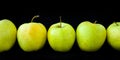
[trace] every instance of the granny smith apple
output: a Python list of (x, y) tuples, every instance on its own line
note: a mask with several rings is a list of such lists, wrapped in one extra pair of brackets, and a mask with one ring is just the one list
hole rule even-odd
[[(45, 27), (42, 23), (32, 22), (28, 23), (25, 23), (21, 25), (20, 26), (18, 29), (17, 33), (17, 37), (19, 45), (23, 51), (28, 52), (34, 51), (38, 51), (40, 48), (41, 50), (44, 45), (46, 41), (46, 37), (47, 31)], [(39, 17), (38, 14), (36, 17), (35, 15), (32, 19), (33, 22), (33, 19)]]
[(16, 27), (13, 22), (8, 19), (4, 19), (0, 21), (0, 52), (2, 52), (7, 51), (11, 49), (15, 43), (16, 39), (16, 35), (17, 31)]
[(97, 24), (96, 22), (94, 23), (92, 23), (88, 21), (83, 21), (85, 22), (81, 22), (78, 26), (76, 32), (77, 37), (77, 41), (79, 48), (83, 51), (90, 52), (94, 52), (100, 49), (104, 43), (106, 38), (106, 31), (105, 27), (101, 24)]
[(61, 52), (69, 52), (67, 51), (71, 50), (72, 47), (75, 41), (75, 33), (74, 29), (71, 25), (67, 23), (61, 22), (61, 18), (59, 23), (56, 23), (50, 26), (50, 28), (48, 30), (48, 40), (49, 44), (54, 51)]
[(116, 50), (120, 51), (120, 22), (115, 22), (111, 24), (110, 24), (107, 29), (107, 40), (108, 42), (112, 47), (113, 48)]

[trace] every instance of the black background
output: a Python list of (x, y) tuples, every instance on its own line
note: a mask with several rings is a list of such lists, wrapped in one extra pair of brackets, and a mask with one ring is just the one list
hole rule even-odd
[[(5, 19), (9, 19), (15, 24), (17, 28), (22, 24), (25, 23), (29, 23), (34, 15), (40, 15), (40, 18), (35, 19), (34, 22), (38, 22), (43, 23), (46, 27), (47, 31), (50, 26), (51, 25), (55, 23), (59, 22), (59, 16), (62, 16), (62, 21), (70, 24), (74, 27), (75, 31), (78, 25), (79, 24), (84, 21), (89, 21), (94, 22), (95, 20), (99, 21), (96, 23), (99, 23), (105, 26), (106, 29), (111, 23), (115, 21), (119, 21), (120, 19), (120, 17), (117, 9), (110, 6), (105, 6), (103, 7), (99, 6), (95, 7), (91, 6), (75, 6), (69, 5), (71, 6), (64, 6), (64, 8), (60, 6), (54, 7), (56, 6), (52, 7), (53, 6), (36, 7), (30, 6), (32, 7), (26, 7), (22, 8), (17, 6), (18, 7), (5, 8), (1, 8), (0, 13), (0, 20)], [(120, 55), (120, 51), (117, 51), (112, 48), (107, 42), (107, 38), (104, 44), (101, 49), (95, 52), (85, 52), (80, 50), (77, 44), (77, 42), (75, 42), (73, 48), (68, 52), (64, 53), (60, 52), (56, 52), (51, 49), (47, 41), (45, 45), (42, 49), (35, 52), (25, 52), (21, 50), (17, 42), (17, 38), (15, 44), (11, 49), (11, 50), (4, 52), (0, 53), (0, 60), (3, 59), (40, 59), (54, 59), (56, 60), (61, 59), (59, 60), (66, 59), (64, 60), (73, 59), (78, 59), (78, 60), (82, 59), (86, 60), (84, 59), (118, 59)]]

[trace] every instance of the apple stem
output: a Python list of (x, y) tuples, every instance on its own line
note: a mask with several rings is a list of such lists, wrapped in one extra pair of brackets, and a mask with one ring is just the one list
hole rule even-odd
[(62, 19), (61, 21), (61, 16), (59, 17), (60, 19), (60, 28), (62, 27), (62, 23), (61, 25)]
[(32, 23), (34, 19), (39, 17), (39, 15), (37, 15), (33, 16), (33, 18), (31, 20)]
[(93, 23), (96, 24), (98, 22), (96, 21)]

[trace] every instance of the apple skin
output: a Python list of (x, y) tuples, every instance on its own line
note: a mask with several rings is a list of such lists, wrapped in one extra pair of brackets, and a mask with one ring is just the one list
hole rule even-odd
[(66, 52), (70, 50), (71, 50), (72, 47), (75, 41), (75, 31), (71, 25), (67, 23), (61, 22), (61, 26), (63, 27), (60, 27), (60, 23), (58, 23), (51, 25), (48, 31), (48, 40), (49, 44), (54, 51), (61, 52)]
[(42, 23), (30, 22), (32, 23), (25, 23), (21, 25), (18, 29), (17, 36), (19, 45), (23, 51), (28, 52), (34, 51), (38, 51), (39, 49), (43, 49), (42, 48), (45, 44), (46, 40), (46, 37), (47, 31), (45, 27)]
[(120, 22), (115, 22), (111, 24), (110, 24), (107, 29), (107, 40), (111, 47), (115, 49), (116, 50), (120, 51)]
[(17, 28), (16, 27), (13, 22), (8, 19), (2, 19), (0, 22), (0, 52), (8, 51), (9, 50), (14, 46), (16, 39)]
[(77, 41), (79, 48), (83, 51), (89, 52), (93, 52), (97, 51), (101, 48), (105, 41), (106, 37), (106, 30), (104, 26), (100, 24), (92, 23), (88, 21), (83, 21), (85, 22), (81, 22), (78, 26), (76, 32), (77, 37)]

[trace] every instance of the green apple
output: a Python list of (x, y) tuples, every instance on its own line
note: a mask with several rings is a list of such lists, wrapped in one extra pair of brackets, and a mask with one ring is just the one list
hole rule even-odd
[(101, 48), (105, 41), (106, 37), (106, 31), (105, 27), (101, 24), (96, 24), (96, 22), (94, 23), (92, 23), (88, 21), (83, 21), (85, 22), (81, 22), (78, 26), (76, 32), (77, 37), (77, 41), (79, 48), (83, 51), (89, 52), (93, 52), (97, 51)]
[(16, 35), (17, 31), (16, 27), (13, 22), (7, 19), (4, 19), (0, 21), (0, 52), (2, 52), (7, 51), (11, 49), (15, 43), (16, 39)]
[(107, 40), (110, 45), (116, 50), (120, 51), (120, 22), (115, 22), (111, 24), (110, 24), (107, 29)]
[(25, 23), (21, 25), (20, 26), (18, 29), (17, 33), (17, 37), (19, 45), (23, 51), (28, 52), (34, 51), (38, 51), (40, 48), (41, 50), (44, 45), (46, 41), (46, 37), (47, 31), (45, 27), (42, 23), (32, 22), (34, 18), (40, 17), (38, 15), (33, 17), (31, 22), (29, 23)]
[(73, 27), (69, 24), (67, 23), (61, 22), (61, 18), (60, 21), (60, 23), (56, 23), (50, 26), (50, 28), (48, 30), (48, 40), (49, 44), (54, 51), (61, 52), (69, 52), (67, 51), (71, 50), (72, 47), (75, 41), (75, 31)]

